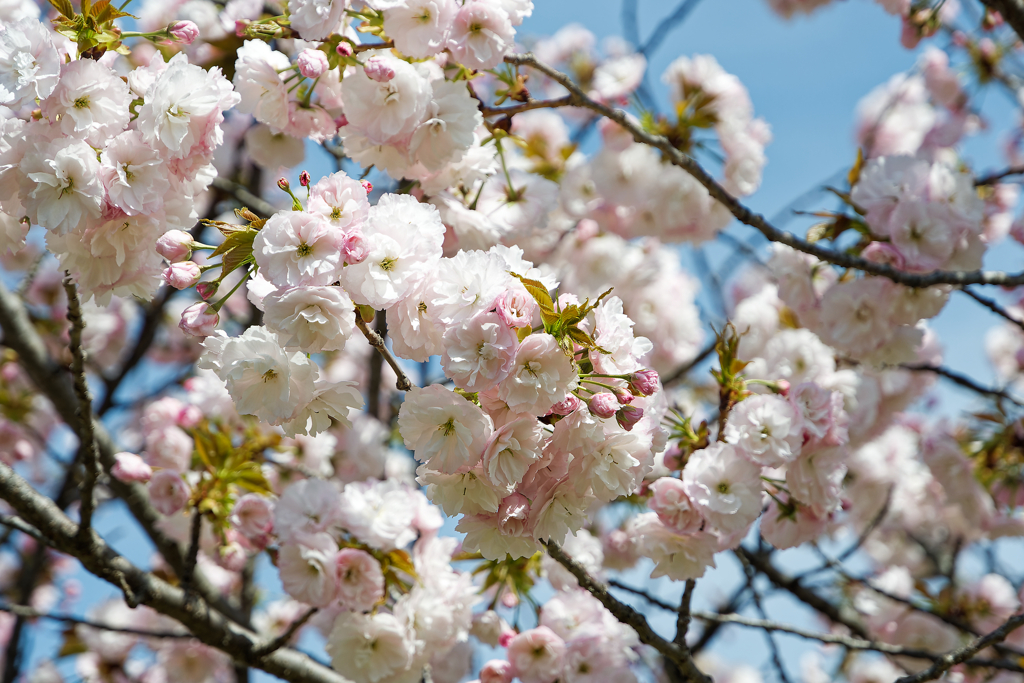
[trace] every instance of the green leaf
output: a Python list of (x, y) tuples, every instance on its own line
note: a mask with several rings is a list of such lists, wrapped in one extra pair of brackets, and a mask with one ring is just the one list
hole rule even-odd
[(225, 241), (211, 253), (211, 257), (222, 256), (222, 277), (240, 266), (253, 262), (253, 241), (258, 231), (250, 228), (246, 227), (226, 233)]
[(49, 0), (51, 5), (61, 14), (69, 19), (75, 19), (76, 14), (70, 0)]
[(399, 549), (389, 552), (386, 557), (393, 568), (403, 572), (414, 578), (417, 576), (416, 570), (411, 558), (407, 552)]

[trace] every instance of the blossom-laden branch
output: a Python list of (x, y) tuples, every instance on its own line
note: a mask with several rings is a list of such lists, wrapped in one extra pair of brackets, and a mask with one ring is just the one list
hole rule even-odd
[(342, 683), (345, 679), (334, 671), (291, 649), (283, 648), (264, 654), (267, 643), (257, 634), (228, 620), (199, 596), (190, 600), (186, 592), (135, 566), (108, 546), (94, 530), (90, 529), (80, 535), (78, 526), (68, 518), (47, 498), (37, 492), (7, 465), (0, 463), (0, 497), (7, 501), (23, 519), (40, 531), (50, 546), (77, 559), (87, 571), (124, 591), (126, 600), (131, 604), (144, 604), (180, 622), (199, 640), (226, 653), (236, 661), (247, 664), (294, 683)]
[[(0, 328), (3, 332), (3, 344), (17, 353), (18, 361), (33, 382), (50, 401), (64, 422), (80, 435), (82, 427), (78, 403), (71, 379), (49, 356), (42, 340), (30, 320), (22, 302), (0, 282)], [(179, 544), (160, 529), (161, 516), (153, 507), (147, 491), (142, 485), (110, 478), (106, 483), (116, 496), (124, 500), (132, 514), (176, 574), (184, 576), (185, 552)], [(193, 581), (193, 589), (219, 611), (242, 624), (248, 623), (229, 602), (213, 587), (205, 576), (198, 571)], [(92, 430), (101, 465), (109, 472), (115, 464), (114, 456), (117, 450), (111, 438), (101, 423), (93, 421)]]
[(79, 438), (80, 460), (84, 464), (85, 475), (80, 486), (80, 530), (84, 535), (91, 526), (91, 520), (95, 505), (95, 488), (100, 475), (98, 449), (93, 429), (92, 400), (85, 373), (85, 353), (82, 347), (82, 334), (85, 326), (76, 285), (70, 274), (65, 272), (63, 285), (67, 298), (67, 318), (71, 326), (69, 332), (69, 346), (72, 357), (71, 369), (75, 394), (78, 401)]
[(920, 683), (937, 679), (954, 666), (970, 659), (975, 654), (1006, 639), (1012, 632), (1024, 625), (1024, 612), (1010, 618), (999, 627), (965, 646), (944, 655), (930, 667), (915, 674), (899, 678), (896, 683)]
[(135, 628), (115, 626), (76, 617), (70, 615), (44, 612), (29, 607), (17, 605), (0, 605), (0, 612), (10, 613), (26, 619), (42, 619), (83, 626), (114, 633), (121, 633), (150, 638), (173, 639), (194, 639), (193, 634), (182, 631), (153, 631)]
[(550, 556), (569, 571), (577, 580), (580, 586), (589, 592), (622, 623), (632, 627), (637, 633), (641, 642), (651, 646), (671, 662), (677, 666), (687, 680), (703, 683), (711, 683), (711, 678), (705, 674), (697, 667), (685, 645), (666, 640), (653, 631), (645, 617), (629, 606), (621, 602), (609, 593), (607, 588), (591, 577), (583, 566), (568, 556), (556, 542), (546, 540), (545, 545)]
[(770, 241), (780, 243), (829, 263), (883, 277), (911, 288), (922, 288), (942, 284), (962, 286), (975, 284), (980, 285), (1013, 286), (1024, 285), (1024, 273), (1009, 273), (994, 271), (935, 271), (918, 274), (905, 271), (812, 243), (774, 226), (762, 215), (751, 210), (732, 195), (695, 160), (675, 147), (668, 138), (647, 132), (623, 110), (614, 108), (590, 98), (569, 76), (537, 60), (532, 53), (506, 55), (506, 63), (534, 68), (569, 90), (574, 106), (588, 109), (614, 122), (630, 133), (635, 141), (660, 150), (668, 161), (686, 171), (706, 189), (711, 197), (723, 205), (737, 220), (757, 230)]

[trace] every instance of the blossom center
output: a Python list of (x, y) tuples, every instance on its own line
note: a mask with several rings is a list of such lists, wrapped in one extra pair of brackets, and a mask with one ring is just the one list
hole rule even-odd
[(397, 258), (391, 257), (387, 257), (380, 261), (379, 265), (382, 270), (388, 272), (392, 271), (396, 262), (397, 262)]
[(90, 100), (88, 96), (80, 96), (74, 100), (73, 107), (76, 109), (81, 109), (88, 108), (90, 104)]
[(446, 422), (439, 427), (439, 431), (443, 431), (443, 436), (448, 437), (455, 433), (455, 429), (454, 418), (449, 418)]
[(278, 374), (274, 369), (269, 369), (262, 375), (264, 383), (271, 381), (277, 378)]
[(313, 252), (313, 247), (304, 242), (299, 244), (296, 250), (296, 255), (300, 258), (310, 256)]

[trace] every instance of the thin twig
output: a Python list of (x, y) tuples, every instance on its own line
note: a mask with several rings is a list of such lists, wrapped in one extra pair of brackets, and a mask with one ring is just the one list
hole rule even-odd
[(710, 356), (715, 350), (717, 340), (714, 340), (702, 349), (696, 357), (676, 370), (667, 377), (662, 379), (662, 384), (666, 387), (679, 381), (683, 378), (694, 368)]
[(1024, 322), (1019, 318), (1014, 316), (1007, 310), (991, 299), (981, 296), (966, 287), (959, 288), (959, 290), (977, 302), (1024, 331)]
[(661, 21), (655, 30), (645, 43), (641, 46), (638, 52), (642, 55), (647, 56), (658, 48), (671, 32), (675, 28), (684, 21), (696, 6), (700, 0), (682, 0), (676, 8), (671, 14)]
[(80, 488), (80, 530), (83, 540), (91, 526), (91, 520), (95, 505), (94, 489), (100, 474), (98, 448), (93, 428), (92, 400), (85, 374), (85, 354), (82, 345), (82, 334), (85, 326), (76, 285), (70, 274), (66, 270), (63, 285), (67, 298), (67, 318), (71, 326), (69, 332), (69, 345), (72, 356), (71, 369), (74, 389), (78, 402), (79, 447), (85, 472)]
[(479, 106), (483, 116), (494, 116), (498, 115), (511, 116), (515, 114), (531, 110), (545, 108), (558, 108), (574, 105), (574, 99), (570, 96), (549, 100), (535, 100), (531, 99), (518, 104), (501, 107), (492, 107), (484, 105)]
[(1024, 166), (1017, 166), (1009, 167), (1000, 171), (987, 174), (976, 179), (974, 183), (975, 187), (990, 185), (1010, 176), (1024, 174)]
[(217, 177), (212, 181), (211, 186), (233, 197), (244, 206), (261, 217), (268, 218), (278, 212), (278, 208), (249, 191), (245, 186), (223, 177)]
[(693, 158), (677, 149), (668, 138), (650, 133), (629, 118), (625, 111), (591, 99), (569, 76), (539, 61), (531, 53), (506, 55), (506, 63), (534, 68), (566, 88), (575, 100), (575, 105), (588, 109), (613, 121), (630, 133), (637, 142), (659, 149), (668, 161), (686, 171), (706, 189), (712, 198), (721, 203), (737, 220), (759, 231), (771, 241), (778, 242), (832, 264), (887, 278), (895, 282), (914, 288), (921, 288), (941, 284), (948, 284), (960, 286), (974, 284), (1012, 286), (1024, 284), (1024, 273), (1008, 273), (996, 271), (935, 271), (919, 274), (906, 272), (881, 263), (877, 263), (840, 251), (809, 242), (774, 226), (761, 215), (752, 211), (734, 197), (697, 162)]
[(400, 366), (398, 362), (387, 348), (382, 337), (374, 331), (369, 329), (357, 310), (356, 315), (356, 325), (370, 343), (381, 355), (384, 359), (395, 372), (397, 376), (396, 387), (402, 391), (410, 391), (415, 385), (405, 373)]
[(620, 622), (634, 628), (641, 642), (651, 646), (671, 662), (675, 664), (688, 679), (700, 683), (712, 683), (711, 678), (698, 669), (687, 650), (672, 642), (666, 640), (653, 631), (645, 617), (631, 607), (619, 601), (610, 594), (605, 586), (599, 583), (589, 575), (585, 568), (567, 555), (558, 544), (552, 541), (544, 541), (548, 554), (571, 573), (577, 580), (580, 586), (589, 592), (611, 612)]
[(26, 606), (0, 604), (0, 612), (7, 612), (26, 619), (43, 619), (84, 626), (105, 631), (157, 638), (172, 639), (196, 639), (191, 633), (178, 631), (150, 631), (143, 629), (113, 626), (68, 615), (42, 612)]
[(921, 683), (939, 678), (952, 667), (969, 659), (978, 652), (1003, 641), (1015, 630), (1024, 624), (1024, 612), (1010, 618), (995, 630), (977, 639), (968, 645), (952, 651), (944, 655), (930, 667), (918, 673), (897, 679), (896, 683)]
[(952, 382), (957, 385), (982, 395), (1006, 400), (1020, 407), (1024, 407), (1023, 404), (1003, 390), (994, 389), (980, 385), (971, 378), (943, 367), (924, 363), (905, 363), (897, 366), (905, 370), (919, 372), (930, 372), (940, 376)]
[(312, 607), (290, 624), (282, 634), (269, 642), (257, 651), (259, 656), (264, 656), (273, 652), (287, 645), (297, 632), (301, 628), (307, 623), (309, 619), (317, 613), (319, 608)]

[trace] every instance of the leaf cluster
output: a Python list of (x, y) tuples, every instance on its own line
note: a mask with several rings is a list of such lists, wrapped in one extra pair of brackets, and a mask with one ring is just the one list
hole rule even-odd
[(113, 24), (115, 20), (124, 17), (138, 18), (130, 14), (122, 11), (111, 4), (110, 0), (100, 0), (94, 4), (91, 0), (81, 0), (81, 13), (77, 13), (69, 0), (48, 0), (60, 14), (52, 20), (56, 31), (77, 44), (79, 53), (84, 57), (97, 59), (108, 50), (113, 50), (126, 55), (130, 53), (129, 48), (121, 43), (121, 30)]
[[(575, 344), (589, 351), (608, 352), (599, 347), (591, 334), (580, 328), (580, 324), (601, 302), (613, 289), (605, 290), (591, 305), (589, 298), (581, 304), (570, 304), (563, 309), (555, 303), (545, 286), (540, 282), (511, 272), (520, 281), (538, 304), (544, 331), (553, 336), (568, 354), (572, 354)], [(532, 331), (527, 328), (521, 328), (520, 333), (520, 341)]]

